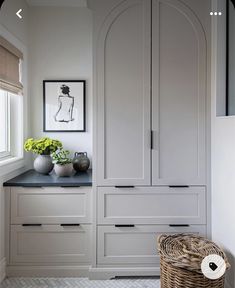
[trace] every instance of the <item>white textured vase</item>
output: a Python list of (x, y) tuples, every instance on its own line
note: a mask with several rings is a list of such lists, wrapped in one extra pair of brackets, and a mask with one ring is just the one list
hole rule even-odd
[(36, 171), (41, 174), (48, 174), (53, 170), (54, 164), (52, 163), (52, 159), (50, 155), (38, 155), (34, 161), (34, 167), (35, 171)]
[(67, 177), (72, 176), (73, 172), (73, 164), (71, 163), (62, 165), (58, 164), (55, 164), (54, 169), (57, 176), (62, 177)]

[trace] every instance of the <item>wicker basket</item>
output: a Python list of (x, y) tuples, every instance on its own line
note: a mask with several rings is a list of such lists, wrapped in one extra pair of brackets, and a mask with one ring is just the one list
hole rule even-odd
[(201, 261), (207, 256), (211, 254), (216, 254), (222, 257), (225, 261), (228, 270), (230, 266), (226, 256), (222, 250), (214, 243), (200, 236), (189, 234), (176, 234), (172, 235), (161, 235), (158, 239), (158, 248), (160, 255), (161, 279), (161, 288), (224, 288), (224, 276), (215, 280), (210, 280), (203, 275), (201, 269)]

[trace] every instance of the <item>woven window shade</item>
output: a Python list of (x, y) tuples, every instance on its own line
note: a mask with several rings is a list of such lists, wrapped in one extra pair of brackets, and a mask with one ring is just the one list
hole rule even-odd
[(23, 58), (23, 55), (21, 51), (20, 51), (5, 39), (4, 38), (0, 36), (0, 89), (6, 90), (9, 92), (17, 94), (22, 94), (23, 88), (23, 86), (20, 81), (20, 62)]

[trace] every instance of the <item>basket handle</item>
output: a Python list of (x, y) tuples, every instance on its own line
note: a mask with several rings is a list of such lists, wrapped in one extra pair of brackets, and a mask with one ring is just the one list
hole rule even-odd
[(157, 240), (157, 245), (159, 253), (161, 252), (160, 246), (161, 246), (162, 241), (163, 241), (169, 236), (165, 234), (161, 234), (161, 236), (160, 234)]

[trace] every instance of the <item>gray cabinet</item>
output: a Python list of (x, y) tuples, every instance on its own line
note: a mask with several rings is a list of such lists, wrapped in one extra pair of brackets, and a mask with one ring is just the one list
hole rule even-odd
[(178, 0), (145, 0), (107, 1), (101, 0), (95, 16), (96, 33), (95, 62), (95, 85), (97, 117), (97, 186), (133, 185), (137, 186), (156, 185), (206, 185), (206, 132), (207, 56), (207, 47), (205, 29), (200, 21), (203, 5), (195, 5), (196, 1), (191, 1), (192, 8)]
[[(7, 199), (9, 215), (7, 221), (7, 228), (8, 262), (9, 269), (15, 266), (22, 266), (24, 270), (27, 265), (39, 265), (42, 267), (36, 271), (38, 275), (45, 275), (46, 268), (41, 268), (47, 265), (53, 266), (54, 271), (59, 270), (58, 266), (64, 265), (66, 271), (66, 265), (81, 266), (82, 270), (91, 263), (91, 236), (92, 232), (91, 217), (91, 197), (92, 189), (88, 187), (12, 187), (7, 192)], [(52, 274), (48, 271), (48, 275), (56, 275)]]
[(207, 134), (210, 114), (206, 107), (209, 99), (210, 56), (208, 52), (210, 45), (210, 0), (88, 0), (94, 11), (94, 97), (95, 116), (94, 121), (94, 163), (96, 194), (95, 198), (96, 220), (96, 229), (94, 239), (97, 254), (93, 259), (94, 271), (108, 277), (132, 275), (156, 275), (159, 271), (159, 257), (156, 250), (156, 239), (160, 233), (179, 233), (186, 232), (208, 235), (209, 206), (210, 192), (208, 188), (209, 162), (209, 138)]

